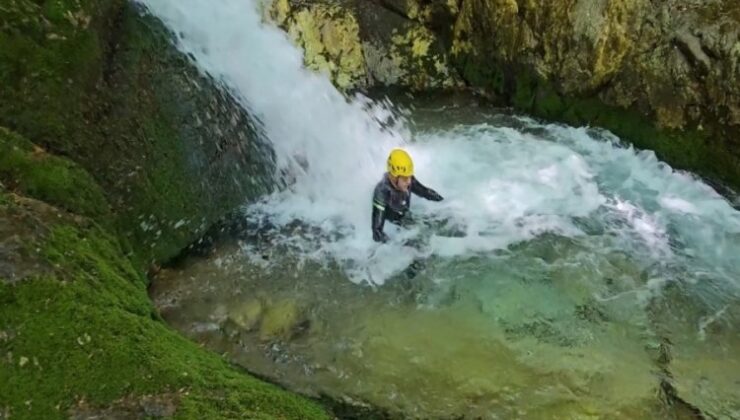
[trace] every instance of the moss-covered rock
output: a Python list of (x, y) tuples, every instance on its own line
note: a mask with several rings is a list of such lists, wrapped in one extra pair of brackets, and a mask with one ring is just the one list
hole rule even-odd
[(529, 0), (380, 0), (371, 2), (360, 0), (315, 0), (309, 1), (279, 0), (280, 17), (309, 6), (315, 8), (328, 4), (356, 15), (370, 86), (397, 86), (417, 90), (461, 87), (460, 80), (503, 105), (512, 105), (521, 111), (573, 124), (595, 124), (611, 130), (639, 147), (652, 149), (676, 168), (692, 170), (740, 188), (740, 47), (740, 7), (736, 1), (722, 0), (703, 2), (627, 0), (568, 0), (544, 2)]
[(156, 20), (141, 16), (132, 3), (121, 0), (7, 0), (0, 7), (0, 418), (59, 418), (78, 417), (135, 418), (172, 415), (183, 418), (326, 418), (326, 414), (315, 404), (255, 379), (168, 329), (155, 312), (149, 300), (142, 268), (152, 262), (161, 262), (176, 255), (226, 213), (267, 188), (273, 156), (247, 114), (222, 88), (202, 74), (170, 44), (170, 35)]
[(217, 220), (227, 212), (270, 189), (273, 154), (251, 119), (232, 97), (211, 80), (201, 75), (189, 61), (172, 47), (169, 34), (154, 19), (142, 17), (130, 7), (124, 11), (120, 28), (124, 41), (119, 44), (116, 55), (116, 66), (109, 76), (108, 102), (112, 107), (100, 125), (106, 129), (98, 137), (107, 139), (103, 154), (98, 152), (96, 160), (107, 166), (90, 169), (93, 174), (102, 174), (101, 184), (109, 191), (112, 206), (120, 211), (119, 228), (133, 243), (143, 244), (150, 249), (144, 256), (147, 260), (161, 261), (176, 255), (186, 245), (196, 240)]
[(268, 306), (266, 310), (260, 326), (260, 337), (264, 340), (278, 338), (288, 338), (301, 320), (301, 312), (294, 299), (285, 299)]
[(278, 24), (287, 31), (293, 41), (304, 50), (306, 68), (327, 74), (339, 88), (345, 89), (363, 87), (367, 86), (367, 75), (359, 33), (359, 27), (354, 15), (347, 10), (331, 4), (309, 4), (305, 7), (294, 10), (288, 0), (278, 0), (273, 3), (269, 16)]
[(228, 311), (228, 320), (234, 323), (239, 329), (248, 331), (254, 328), (259, 322), (263, 314), (264, 310), (262, 302), (258, 299), (254, 298), (237, 304)]
[(286, 31), (297, 45), (303, 49), (307, 68), (329, 74), (335, 85), (342, 90), (378, 86), (401, 86), (415, 90), (438, 88), (452, 88), (460, 85), (460, 81), (449, 65), (445, 51), (436, 33), (426, 27), (420, 22), (393, 10), (380, 7), (374, 2), (345, 2), (274, 0), (268, 10), (267, 17)]
[(600, 97), (569, 97), (561, 94), (553, 84), (536, 76), (526, 68), (510, 66), (500, 74), (501, 84), (490, 88), (518, 109), (544, 118), (561, 121), (574, 125), (586, 125), (606, 127), (621, 138), (632, 143), (637, 147), (655, 151), (659, 158), (670, 163), (673, 167), (694, 171), (713, 180), (724, 182), (736, 188), (740, 187), (740, 151), (733, 146), (730, 139), (724, 139), (722, 130), (698, 127), (678, 129), (661, 128), (655, 121), (635, 109), (606, 104)]
[(0, 123), (27, 136), (30, 140), (46, 142), (73, 141), (83, 135), (86, 130), (90, 107), (89, 94), (94, 91), (102, 75), (111, 46), (107, 38), (108, 29), (114, 24), (125, 1), (118, 0), (89, 1), (61, 0), (38, 1), (22, 0), (8, 0), (0, 10), (0, 103)]
[(95, 219), (102, 223), (110, 222), (111, 210), (103, 192), (89, 174), (72, 161), (54, 156), (20, 136), (0, 127), (0, 178), (9, 188), (75, 213)]
[[(259, 381), (231, 367), (218, 356), (206, 352), (168, 328), (155, 313), (146, 293), (145, 280), (125, 256), (116, 238), (90, 220), (72, 215), (35, 200), (0, 192), (0, 221), (12, 220), (26, 226), (17, 228), (27, 253), (25, 260), (38, 259), (47, 261), (51, 267), (31, 272), (22, 282), (0, 282), (0, 410), (9, 418), (65, 418), (82, 413), (106, 413), (110, 416), (146, 417), (159, 413), (172, 414), (180, 418), (327, 418), (319, 406)], [(10, 232), (0, 229), (0, 243), (5, 243)]]
[(102, 1), (50, 0), (42, 3), (25, 0), (12, 0), (0, 9), (0, 124), (18, 133), (48, 152), (69, 157), (89, 172), (100, 185), (113, 209), (113, 222), (121, 234), (134, 244), (135, 256), (141, 265), (170, 258), (199, 237), (214, 222), (248, 198), (264, 192), (270, 176), (272, 155), (244, 110), (212, 80), (205, 77), (171, 45), (169, 33), (154, 19), (141, 16), (132, 3), (119, 0)]
[(740, 118), (740, 75), (736, 50), (740, 28), (735, 1), (692, 2), (669, 1), (657, 3), (640, 0), (619, 1), (561, 1), (545, 2), (502, 0), (463, 0), (455, 22), (452, 51), (456, 64), (471, 85), (484, 88), (503, 102), (539, 116), (571, 123), (601, 125), (642, 148), (649, 148), (676, 167), (697, 171), (740, 188)]

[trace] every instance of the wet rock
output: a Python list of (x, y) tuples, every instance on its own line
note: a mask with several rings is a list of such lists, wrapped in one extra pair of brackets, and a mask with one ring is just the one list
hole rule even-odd
[[(737, 349), (739, 342), (735, 341), (724, 345), (719, 345), (720, 350), (710, 350), (706, 348), (688, 349), (679, 348), (674, 350), (674, 356), (669, 369), (674, 377), (673, 386), (678, 397), (705, 413), (716, 418), (740, 418), (740, 364), (731, 357)], [(731, 346), (735, 346), (733, 351)]]
[(576, 306), (575, 311), (576, 316), (580, 319), (591, 322), (595, 323), (604, 322), (608, 320), (607, 316), (605, 315), (595, 303), (590, 303)]
[(220, 324), (224, 322), (228, 319), (229, 315), (229, 308), (224, 304), (218, 304), (209, 318), (213, 321)]
[[(351, 40), (353, 62), (358, 62), (350, 76), (339, 77), (346, 55), (321, 53), (320, 68), (330, 68), (333, 82), (341, 87), (397, 86), (417, 90), (442, 88), (453, 89), (469, 86), (500, 103), (539, 116), (572, 124), (604, 127), (639, 147), (654, 150), (674, 167), (700, 172), (740, 187), (740, 161), (738, 157), (740, 128), (740, 6), (733, 0), (692, 1), (674, 0), (659, 2), (644, 0), (564, 0), (541, 2), (517, 0), (394, 0), (372, 1), (363, 0), (329, 1), (275, 0), (275, 19), (288, 33), (295, 33), (305, 11), (331, 7), (342, 11), (329, 14), (312, 14), (311, 28), (335, 25), (338, 15), (353, 16), (352, 32), (341, 39)], [(297, 43), (306, 46), (306, 63), (316, 68), (315, 52), (328, 50), (332, 36), (313, 36), (310, 45), (301, 36)], [(322, 33), (319, 29), (299, 33)]]
[(737, 298), (729, 298), (725, 305), (718, 307), (710, 305), (696, 298), (697, 293), (689, 286), (664, 288), (661, 295), (655, 297), (647, 308), (652, 329), (664, 338), (657, 356), (657, 362), (665, 370), (668, 382), (664, 385), (666, 397), (678, 400), (712, 418), (738, 418), (740, 414), (740, 363), (737, 359), (737, 350), (740, 346), (740, 337), (737, 333), (740, 322), (740, 303)]
[(269, 13), (270, 18), (287, 31), (293, 41), (302, 48), (305, 54), (304, 62), (309, 69), (329, 75), (337, 86), (344, 89), (367, 86), (365, 66), (359, 32), (359, 27), (354, 15), (347, 10), (332, 4), (295, 4), (286, 0), (278, 0), (273, 3)]
[(0, 17), (4, 30), (0, 53), (3, 57), (0, 72), (0, 126), (11, 128), (35, 146), (28, 150), (31, 160), (4, 149), (0, 132), (0, 177), (7, 187), (70, 212), (90, 217), (98, 223), (113, 225), (134, 247), (126, 251), (134, 253), (142, 265), (169, 260), (197, 239), (216, 221), (245, 201), (265, 193), (272, 180), (271, 147), (262, 141), (254, 120), (218, 82), (204, 75), (172, 43), (172, 34), (155, 17), (143, 16), (136, 2), (118, 1), (87, 3), (71, 0), (54, 1), (53, 7), (41, 7), (30, 1), (3, 2)]
[(421, 8), (414, 2), (393, 4), (383, 7), (374, 2), (359, 1), (354, 3), (310, 2), (295, 0), (275, 0), (267, 10), (266, 17), (283, 28), (304, 51), (304, 60), (308, 68), (328, 74), (336, 86), (342, 89), (365, 88), (375, 86), (403, 86), (418, 90), (433, 88), (449, 88), (461, 86), (461, 81), (451, 66), (438, 35), (418, 21), (423, 17), (432, 18), (438, 8)]
[(237, 304), (229, 310), (228, 320), (234, 323), (239, 328), (246, 331), (252, 330), (259, 323), (264, 311), (263, 303), (257, 299), (251, 299), (245, 302)]
[(292, 299), (286, 299), (269, 306), (265, 311), (260, 327), (260, 339), (267, 340), (277, 338), (290, 338), (294, 333), (299, 332), (300, 327), (305, 327), (305, 321), (296, 301)]
[[(455, 418), (463, 413), (474, 418), (577, 418), (602, 417), (649, 418), (652, 412), (657, 384), (650, 372), (651, 364), (640, 345), (632, 340), (616, 345), (623, 337), (624, 331), (616, 327), (613, 332), (601, 333), (598, 342), (574, 343), (567, 347), (523, 335), (512, 339), (494, 323), (474, 309), (457, 306), (435, 311), (395, 309), (362, 311), (362, 335), (346, 346), (354, 350), (336, 353), (331, 365), (342, 378), (363, 378), (356, 387), (351, 380), (342, 383), (344, 392), (350, 395), (355, 392), (377, 405), (405, 412), (420, 412), (420, 417)], [(359, 350), (363, 357), (355, 356)]]

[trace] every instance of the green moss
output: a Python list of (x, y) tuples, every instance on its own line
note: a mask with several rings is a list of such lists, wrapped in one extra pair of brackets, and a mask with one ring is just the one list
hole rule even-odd
[(115, 239), (95, 225), (84, 228), (64, 222), (53, 226), (48, 238), (38, 240), (35, 246), (56, 268), (53, 275), (48, 274), (13, 285), (0, 283), (0, 326), (4, 339), (0, 339), (0, 408), (9, 407), (12, 418), (65, 418), (82, 401), (93, 407), (108, 407), (121, 398), (134, 400), (144, 395), (174, 394), (177, 398), (177, 416), (183, 418), (235, 417), (246, 418), (327, 418), (320, 406), (255, 379), (231, 367), (219, 357), (204, 351), (163, 324), (154, 313), (144, 287), (145, 279), (135, 271), (123, 254)]
[(531, 109), (534, 105), (538, 85), (536, 80), (530, 75), (526, 73), (517, 75), (515, 79), (515, 88), (511, 96), (511, 101), (516, 108), (523, 109)]
[(107, 221), (110, 216), (110, 209), (103, 192), (89, 174), (72, 161), (51, 155), (19, 136), (0, 127), (0, 181), (13, 189), (71, 212), (91, 217), (102, 223)]
[(14, 0), (0, 9), (0, 20), (2, 27), (0, 34), (0, 83), (3, 87), (0, 91), (0, 124), (22, 133), (32, 141), (62, 149), (60, 142), (67, 142), (85, 135), (87, 130), (86, 115), (91, 94), (100, 76), (106, 47), (95, 31), (86, 30), (91, 21), (105, 24), (112, 16), (116, 4), (121, 5), (121, 0), (110, 0), (97, 2), (73, 0), (52, 0), (44, 2), (41, 7), (29, 0)]
[[(154, 18), (140, 16), (137, 6), (123, 0), (50, 0), (44, 1), (14, 0), (0, 9), (0, 123), (52, 154), (70, 158), (92, 175), (115, 212), (113, 216), (120, 236), (136, 246), (133, 253), (137, 268), (172, 258), (185, 247), (199, 238), (209, 226), (250, 197), (265, 192), (270, 178), (270, 150), (262, 145), (245, 112), (211, 80), (201, 75), (191, 63), (171, 45), (169, 32)], [(64, 201), (44, 199), (69, 209)], [(75, 212), (88, 197), (79, 197)]]
[[(252, 194), (265, 191), (258, 186), (268, 178), (269, 153), (258, 144), (250, 120), (213, 81), (205, 78), (170, 45), (168, 34), (156, 20), (140, 17), (132, 4), (123, 0), (12, 0), (0, 6), (0, 125), (13, 131), (0, 129), (0, 214), (0, 219), (29, 224), (13, 231), (38, 237), (24, 238), (23, 257), (31, 274), (12, 286), (0, 280), (0, 418), (9, 410), (12, 418), (66, 418), (79, 405), (108, 408), (149, 395), (171, 395), (178, 404), (177, 416), (188, 418), (230, 417), (247, 418), (326, 418), (320, 406), (255, 379), (174, 332), (162, 322), (149, 301), (141, 268), (152, 261), (162, 261), (175, 255), (217, 219)], [(71, 216), (38, 202), (9, 196), (5, 189), (42, 200), (77, 215)], [(121, 245), (135, 244), (131, 254)]]
[(61, 23), (65, 18), (65, 14), (72, 11), (69, 4), (67, 2), (60, 0), (47, 0), (43, 2), (43, 11), (46, 18), (53, 22), (57, 23)]
[(0, 83), (3, 87), (0, 91), (0, 124), (22, 133), (33, 142), (61, 150), (64, 143), (82, 137), (86, 133), (85, 112), (91, 91), (95, 86), (100, 75), (105, 47), (94, 31), (85, 28), (89, 19), (102, 20), (103, 16), (112, 12), (112, 5), (119, 1), (101, 1), (96, 7), (89, 1), (65, 0), (53, 0), (42, 2), (33, 2), (29, 0), (14, 0), (0, 8), (0, 21), (3, 29), (0, 33)]
[(479, 61), (474, 54), (468, 53), (462, 53), (456, 56), (452, 56), (455, 58), (454, 63), (457, 68), (460, 69), (461, 75), (470, 85), (485, 89), (487, 93), (502, 97), (505, 93), (505, 74), (501, 66), (493, 65), (480, 65)]
[(537, 106), (537, 110), (540, 114), (542, 116), (549, 119), (557, 119), (562, 117), (563, 111), (567, 106), (561, 97), (550, 84), (544, 86), (540, 86), (536, 93), (534, 100)]

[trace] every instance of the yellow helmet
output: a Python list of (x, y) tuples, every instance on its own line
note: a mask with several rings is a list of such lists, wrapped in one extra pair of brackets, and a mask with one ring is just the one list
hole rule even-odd
[(409, 154), (403, 149), (396, 148), (391, 151), (387, 163), (387, 170), (393, 177), (401, 176), (410, 177), (414, 174), (413, 162)]

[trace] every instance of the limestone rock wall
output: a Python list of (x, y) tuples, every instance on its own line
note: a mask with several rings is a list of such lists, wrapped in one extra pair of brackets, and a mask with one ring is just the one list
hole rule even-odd
[[(553, 120), (606, 127), (639, 147), (649, 148), (677, 168), (690, 170), (740, 188), (740, 3), (733, 0), (669, 0), (660, 2), (642, 0), (278, 0), (271, 4), (272, 18), (294, 35), (298, 20), (291, 17), (328, 7), (353, 22), (351, 36), (342, 38), (353, 46), (355, 65), (347, 76), (331, 75), (339, 87), (399, 86), (416, 90), (471, 88), (494, 99), (497, 103)], [(335, 42), (336, 37), (313, 37), (311, 42), (327, 46)], [(313, 27), (324, 27), (321, 15), (314, 14)], [(307, 62), (312, 62), (311, 53), (321, 48), (307, 48)], [(335, 56), (323, 54), (329, 68)]]

